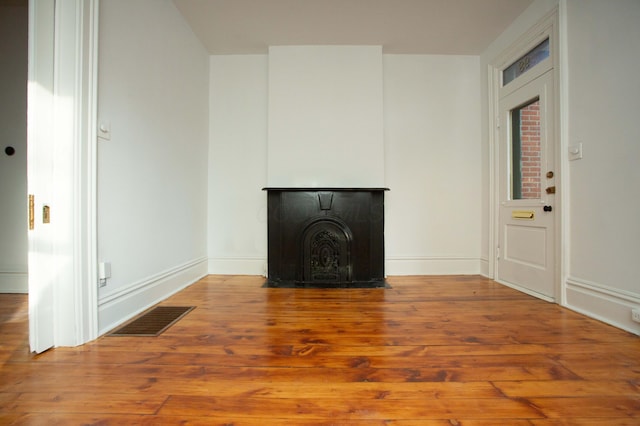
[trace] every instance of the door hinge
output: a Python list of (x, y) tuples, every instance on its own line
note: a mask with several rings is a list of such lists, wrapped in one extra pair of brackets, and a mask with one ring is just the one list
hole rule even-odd
[(496, 259), (499, 260), (500, 260), (500, 246), (497, 246), (496, 249)]
[(33, 230), (35, 226), (35, 206), (34, 195), (30, 194), (28, 196), (28, 226), (29, 230)]
[(498, 117), (496, 117), (496, 128), (498, 128), (499, 130), (500, 126), (500, 118)]

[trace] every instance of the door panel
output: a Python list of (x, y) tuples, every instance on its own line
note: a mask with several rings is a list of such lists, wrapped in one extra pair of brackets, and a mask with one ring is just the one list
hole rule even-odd
[[(523, 226), (508, 224), (505, 227), (505, 243), (504, 254), (505, 260), (534, 268), (538, 268), (542, 269), (546, 268), (546, 262), (545, 251), (537, 249), (540, 247), (546, 247), (547, 231), (544, 227)], [(521, 244), (522, 241), (527, 241), (529, 244)]]
[(546, 300), (555, 300), (554, 206), (555, 196), (553, 190), (547, 188), (555, 188), (554, 175), (554, 148), (553, 73), (549, 71), (500, 99), (499, 104), (500, 121), (499, 136), (499, 224), (497, 274), (498, 281)]

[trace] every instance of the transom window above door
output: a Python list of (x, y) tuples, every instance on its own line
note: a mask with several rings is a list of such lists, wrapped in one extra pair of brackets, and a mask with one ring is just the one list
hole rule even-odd
[(542, 61), (550, 56), (549, 38), (547, 38), (502, 71), (502, 83), (503, 87), (531, 69)]

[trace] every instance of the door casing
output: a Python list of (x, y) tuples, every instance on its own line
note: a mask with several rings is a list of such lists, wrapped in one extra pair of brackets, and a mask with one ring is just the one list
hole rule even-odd
[[(51, 347), (79, 345), (97, 337), (96, 184), (96, 120), (97, 94), (98, 0), (29, 0), (28, 134), (28, 192), (35, 198), (34, 227), (28, 232), (29, 248), (29, 337), (31, 351), (39, 353)], [(50, 222), (45, 221), (42, 213), (45, 205), (50, 213)]]
[[(554, 179), (557, 190), (554, 203), (554, 252), (556, 256), (554, 270), (554, 302), (564, 304), (561, 274), (564, 255), (562, 242), (564, 238), (561, 226), (563, 222), (562, 166), (561, 147), (559, 87), (560, 79), (559, 44), (559, 19), (558, 8), (554, 8), (542, 18), (534, 26), (489, 64), (488, 74), (489, 78), (489, 162), (490, 173), (489, 182), (489, 249), (488, 276), (495, 279), (497, 270), (500, 221), (499, 196), (500, 186), (499, 165), (500, 99), (508, 94), (521, 88), (547, 72), (551, 72), (553, 77), (553, 98), (554, 122), (553, 136), (555, 140), (554, 148), (552, 153), (555, 165)], [(550, 39), (550, 57), (546, 59), (504, 87), (502, 87), (502, 71), (545, 39)]]

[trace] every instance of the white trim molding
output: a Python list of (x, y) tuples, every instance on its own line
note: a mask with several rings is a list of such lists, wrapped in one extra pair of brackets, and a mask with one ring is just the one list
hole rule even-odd
[(481, 259), (472, 257), (438, 257), (416, 256), (390, 256), (386, 257), (385, 271), (386, 275), (394, 275), (398, 276), (407, 275), (473, 275), (481, 273)]
[(52, 215), (57, 214), (58, 218), (53, 229), (55, 255), (72, 259), (57, 276), (56, 289), (54, 293), (56, 346), (75, 346), (97, 338), (97, 309), (96, 218), (96, 140), (98, 19), (99, 7), (98, 1), (56, 0), (54, 50), (54, 164), (53, 175), (55, 194), (52, 198)]
[(623, 291), (601, 284), (569, 276), (566, 280), (566, 307), (577, 312), (640, 336), (640, 323), (633, 322), (631, 318), (631, 309), (640, 309), (640, 294)]
[(480, 261), (480, 275), (484, 276), (485, 277), (493, 279), (493, 270), (492, 265), (487, 258), (481, 258)]
[(267, 257), (214, 257), (208, 259), (208, 268), (209, 274), (232, 275), (256, 275), (267, 276)]
[[(395, 256), (385, 258), (385, 274), (401, 276), (406, 275), (472, 275), (479, 274), (483, 271), (482, 264), (488, 261), (472, 257), (457, 257)], [(267, 257), (215, 257), (208, 259), (208, 273), (219, 275), (254, 275), (267, 276)]]
[(3, 293), (22, 293), (24, 294), (28, 293), (28, 273), (25, 271), (5, 271), (0, 271), (0, 287)]
[(132, 318), (152, 306), (189, 286), (207, 275), (207, 257), (202, 257), (183, 264), (133, 283), (125, 288), (102, 297), (98, 303), (98, 313), (99, 335), (103, 334)]

